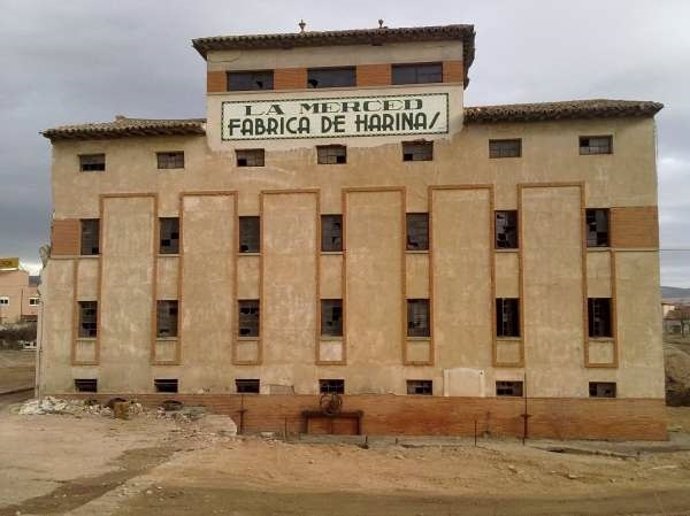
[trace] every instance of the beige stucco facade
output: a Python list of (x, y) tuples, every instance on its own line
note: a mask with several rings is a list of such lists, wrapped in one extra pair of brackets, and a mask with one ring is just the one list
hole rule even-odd
[(29, 272), (19, 269), (13, 270), (0, 270), (0, 324), (12, 324), (27, 320), (36, 320), (40, 303), (36, 285), (30, 285)]

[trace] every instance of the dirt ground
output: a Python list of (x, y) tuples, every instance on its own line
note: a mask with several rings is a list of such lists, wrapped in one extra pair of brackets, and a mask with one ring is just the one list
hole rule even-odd
[(258, 437), (229, 437), (214, 433), (205, 418), (188, 424), (143, 414), (124, 421), (93, 415), (78, 417), (62, 415), (19, 416), (11, 406), (0, 413), (0, 516), (36, 514), (105, 515), (190, 515), (194, 514), (271, 515), (334, 515), (569, 514), (690, 514), (690, 408), (670, 408), (672, 439), (669, 443), (624, 443), (528, 441), (527, 446), (512, 440), (480, 440), (476, 448), (471, 440), (437, 439), (370, 439), (366, 449), (362, 440), (342, 442), (322, 438), (290, 442)]
[(0, 350), (0, 393), (23, 388), (30, 388), (34, 386), (35, 366), (35, 351), (11, 350)]

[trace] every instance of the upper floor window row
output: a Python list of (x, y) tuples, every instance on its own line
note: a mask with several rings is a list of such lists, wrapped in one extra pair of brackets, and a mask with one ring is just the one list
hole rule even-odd
[[(163, 151), (161, 152), (156, 152), (156, 165), (158, 169), (181, 169), (185, 168), (184, 151)], [(83, 154), (79, 155), (79, 170), (82, 172), (98, 172), (106, 170), (106, 153), (96, 153), (94, 154)]]
[[(603, 136), (579, 136), (579, 155), (613, 154), (612, 135), (605, 135)], [(502, 158), (522, 157), (522, 140), (518, 138), (510, 139), (489, 139), (489, 158), (493, 159)]]

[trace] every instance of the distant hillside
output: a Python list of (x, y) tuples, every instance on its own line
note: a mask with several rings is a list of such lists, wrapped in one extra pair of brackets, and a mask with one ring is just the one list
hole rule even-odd
[(682, 288), (665, 286), (661, 286), (661, 296), (663, 300), (672, 300), (686, 299), (690, 300), (690, 288)]

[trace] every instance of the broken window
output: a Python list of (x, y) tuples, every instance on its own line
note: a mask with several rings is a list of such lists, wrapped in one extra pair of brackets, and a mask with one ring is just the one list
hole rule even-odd
[(513, 298), (496, 298), (496, 337), (520, 337), (519, 305), (519, 299)]
[(429, 217), (428, 213), (408, 213), (406, 216), (406, 250), (429, 250)]
[(105, 154), (91, 154), (79, 155), (80, 171), (84, 172), (95, 171), (105, 171), (106, 162)]
[(616, 382), (589, 382), (589, 397), (606, 398), (616, 398)]
[(595, 208), (597, 209), (587, 209), (586, 212), (587, 238), (587, 247), (609, 247), (609, 210), (607, 209)]
[(248, 393), (253, 393), (257, 394), (260, 393), (260, 379), (236, 379), (235, 382), (236, 388), (236, 392), (241, 394)]
[(97, 379), (75, 379), (74, 382), (76, 392), (90, 392), (94, 393), (97, 392)]
[(581, 136), (579, 139), (579, 151), (581, 155), (606, 154), (612, 154), (612, 136), (608, 135), (604, 136)]
[(342, 251), (342, 215), (321, 215), (321, 250), (324, 252), (338, 252)]
[(521, 139), (494, 139), (489, 141), (489, 158), (500, 158), (521, 157)]
[(227, 91), (233, 91), (268, 90), (274, 89), (274, 75), (272, 70), (265, 70), (263, 71), (232, 71), (227, 73)]
[(317, 164), (345, 164), (347, 161), (347, 151), (345, 145), (326, 145), (322, 146), (317, 146)]
[(308, 69), (307, 84), (309, 88), (322, 88), (345, 87), (351, 87), (356, 86), (356, 72), (354, 67), (344, 67), (342, 68), (324, 68)]
[(421, 63), (417, 64), (401, 64), (392, 66), (392, 85), (411, 84), (434, 83), (443, 82), (443, 71), (441, 63)]
[(260, 305), (259, 300), (240, 300), (238, 303), (239, 319), (238, 317), (239, 337), (259, 337), (260, 321)]
[(264, 165), (265, 154), (264, 149), (238, 149), (236, 152), (236, 163), (238, 167), (263, 167)]
[(415, 142), (402, 142), (403, 161), (429, 161), (433, 159), (433, 142), (419, 141)]
[(241, 216), (239, 219), (239, 253), (260, 253), (260, 217), (254, 216)]
[(100, 223), (99, 219), (81, 219), (81, 255), (99, 255), (99, 242), (100, 238), (99, 235)]
[(343, 335), (343, 326), (342, 299), (325, 299), (321, 301), (321, 336), (333, 336), (335, 337)]
[(178, 333), (178, 300), (157, 300), (157, 337), (162, 338), (177, 337)]
[(319, 390), (321, 394), (327, 393), (331, 393), (344, 394), (344, 380), (340, 379), (319, 379)]
[(407, 299), (407, 337), (430, 337), (430, 307), (428, 299)]
[(36, 306), (40, 305), (40, 298), (36, 297), (30, 297), (28, 301), (29, 301), (29, 306)]
[(9, 306), (10, 302), (10, 298), (7, 296), (0, 296), (0, 305), (3, 306)]
[(597, 338), (608, 337), (612, 337), (611, 302), (611, 298), (588, 298), (588, 319), (589, 337)]
[(178, 379), (154, 379), (154, 383), (155, 391), (159, 393), (178, 393)]
[(433, 387), (432, 380), (407, 380), (407, 395), (433, 395)]
[(521, 397), (523, 396), (523, 381), (496, 381), (496, 396)]
[(179, 218), (159, 218), (159, 225), (160, 238), (159, 253), (161, 254), (179, 254)]
[(180, 151), (175, 151), (171, 152), (157, 152), (157, 169), (180, 169), (184, 168), (184, 152)]
[(98, 301), (80, 301), (78, 304), (78, 338), (96, 338), (98, 331)]
[(495, 245), (496, 249), (518, 249), (518, 215), (517, 211), (511, 210), (495, 211)]

